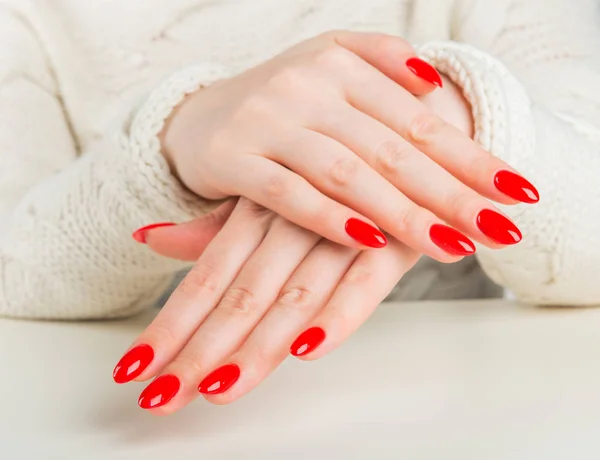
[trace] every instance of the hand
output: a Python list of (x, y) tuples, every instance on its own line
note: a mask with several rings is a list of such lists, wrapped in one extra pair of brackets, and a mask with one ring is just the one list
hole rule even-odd
[(509, 204), (517, 202), (500, 190), (527, 201), (523, 189), (536, 190), (521, 177), (510, 173), (507, 165), (486, 152), (464, 133), (444, 121), (413, 95), (424, 96), (437, 86), (416, 76), (404, 62), (414, 57), (414, 50), (402, 39), (383, 35), (335, 32), (305, 42), (261, 65), (229, 80), (222, 81), (192, 95), (175, 113), (165, 129), (163, 137), (164, 152), (174, 171), (189, 189), (206, 198), (217, 199), (229, 196), (244, 196), (299, 225), (340, 244), (360, 249), (385, 246), (385, 240), (374, 224), (417, 251), (443, 262), (452, 262), (475, 251), (471, 238), (491, 248), (516, 243), (522, 238), (518, 229), (483, 197)]
[(329, 242), (242, 197), (223, 228), (206, 248), (194, 241), (206, 241), (222, 217), (203, 219), (176, 227), (156, 229), (148, 233), (147, 243), (166, 256), (169, 246), (176, 242), (173, 252), (180, 258), (199, 259), (152, 323), (137, 339), (115, 369), (115, 380), (120, 383), (132, 380), (143, 381), (159, 375), (140, 395), (139, 405), (161, 415), (171, 413), (183, 407), (202, 393), (211, 403), (222, 404), (232, 402), (256, 386), (291, 353), (305, 360), (317, 359), (335, 348), (362, 324), (391, 290), (404, 273), (414, 265), (420, 255), (392, 238), (383, 250), (360, 251)]

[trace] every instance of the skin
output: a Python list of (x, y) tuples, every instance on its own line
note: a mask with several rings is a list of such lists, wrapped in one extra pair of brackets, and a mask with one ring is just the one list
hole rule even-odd
[[(311, 39), (236, 77), (219, 82), (190, 96), (175, 113), (163, 132), (163, 151), (174, 172), (192, 192), (209, 199), (221, 199), (230, 196), (244, 196), (290, 221), (331, 241), (358, 249), (366, 249), (345, 232), (347, 219), (357, 218), (374, 224), (390, 235), (417, 251), (447, 264), (459, 259), (439, 247), (428, 237), (431, 225), (447, 223), (475, 241), (492, 248), (499, 248), (477, 226), (477, 216), (483, 208), (500, 212), (486, 198), (506, 204), (516, 203), (496, 189), (493, 179), (496, 172), (512, 168), (484, 150), (464, 132), (447, 122), (417, 97), (431, 93), (437, 87), (413, 74), (404, 63), (415, 54), (413, 49), (404, 39), (378, 34), (334, 32)], [(422, 176), (428, 178), (427, 186), (423, 186)]]
[[(257, 386), (288, 356), (290, 345), (301, 332), (312, 326), (322, 327), (327, 333), (325, 341), (313, 352), (298, 359), (316, 360), (336, 348), (365, 321), (401, 278), (419, 260), (420, 253), (392, 237), (384, 249), (362, 251), (332, 242), (245, 198), (229, 200), (214, 212), (188, 223), (151, 230), (146, 236), (149, 247), (158, 254), (182, 260), (196, 261), (195, 265), (150, 326), (139, 336), (132, 346), (143, 343), (151, 345), (155, 351), (155, 360), (136, 381), (145, 381), (162, 374), (175, 374), (182, 382), (181, 390), (168, 405), (150, 411), (158, 415), (172, 414), (200, 396), (196, 387), (204, 377), (221, 364), (234, 363), (241, 367), (241, 377), (231, 389), (220, 395), (204, 396), (213, 404), (231, 403)], [(456, 87), (446, 79), (444, 88), (420, 97), (421, 102), (468, 136), (472, 136), (471, 110)]]

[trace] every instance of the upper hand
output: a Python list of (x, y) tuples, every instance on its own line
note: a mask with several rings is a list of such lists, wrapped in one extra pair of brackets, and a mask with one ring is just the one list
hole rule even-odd
[(191, 190), (208, 199), (240, 195), (268, 208), (292, 222), (340, 244), (361, 249), (385, 246), (385, 239), (376, 226), (418, 251), (444, 262), (453, 262), (475, 250), (472, 239), (490, 247), (516, 243), (521, 237), (519, 230), (484, 197), (508, 204), (516, 202), (500, 190), (515, 192), (510, 187), (535, 189), (519, 176), (509, 175), (510, 167), (481, 148), (466, 134), (441, 118), (414, 95), (423, 96), (438, 87), (414, 74), (406, 63), (415, 54), (410, 45), (400, 38), (374, 34), (334, 32), (306, 41), (269, 61), (234, 78), (219, 82), (192, 95), (174, 114), (163, 134), (164, 152), (174, 171)]

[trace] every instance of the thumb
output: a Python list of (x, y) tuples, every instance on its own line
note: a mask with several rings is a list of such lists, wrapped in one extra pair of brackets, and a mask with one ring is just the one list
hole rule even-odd
[(229, 217), (237, 203), (237, 199), (230, 199), (208, 214), (188, 222), (172, 226), (159, 227), (147, 232), (146, 237), (146, 244), (157, 254), (170, 258), (185, 261), (193, 261), (197, 260), (212, 240), (219, 232)]

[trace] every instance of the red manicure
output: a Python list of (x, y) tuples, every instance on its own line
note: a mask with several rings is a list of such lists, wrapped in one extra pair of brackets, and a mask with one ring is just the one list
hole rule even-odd
[(240, 374), (240, 368), (234, 364), (227, 364), (215, 370), (206, 377), (198, 386), (198, 391), (203, 394), (220, 394), (225, 392), (234, 385), (239, 378)]
[(298, 337), (293, 343), (290, 348), (290, 353), (294, 356), (304, 356), (316, 349), (326, 338), (326, 333), (321, 327), (314, 327), (305, 331), (301, 334)]
[(348, 235), (363, 245), (374, 248), (384, 248), (387, 244), (387, 239), (383, 233), (375, 227), (361, 220), (355, 218), (351, 218), (346, 222), (345, 229)]
[(439, 224), (434, 224), (430, 229), (430, 237), (433, 242), (447, 253), (458, 256), (466, 256), (475, 253), (476, 249), (474, 243), (468, 238), (460, 232), (450, 227)]
[(148, 366), (152, 361), (154, 357), (154, 352), (152, 347), (146, 344), (142, 344), (130, 349), (121, 359), (114, 368), (113, 374), (113, 378), (116, 383), (121, 384), (129, 382), (139, 376)]
[(413, 57), (407, 60), (406, 63), (407, 67), (416, 75), (424, 80), (441, 88), (443, 85), (442, 79), (438, 71), (432, 66), (428, 63), (418, 58)]
[(532, 204), (538, 202), (540, 197), (538, 191), (531, 183), (521, 176), (510, 171), (504, 170), (497, 173), (494, 178), (494, 184), (498, 190), (512, 198), (519, 201)]
[(522, 235), (520, 231), (509, 219), (494, 211), (486, 209), (480, 212), (477, 218), (477, 224), (480, 230), (491, 239), (496, 242), (501, 244), (508, 245), (516, 244), (522, 240)]
[(167, 374), (159, 377), (148, 385), (141, 394), (138, 400), (139, 406), (144, 409), (151, 409), (160, 407), (170, 402), (180, 389), (180, 380), (175, 376), (171, 374)]
[(165, 222), (166, 223), (158, 223), (149, 225), (141, 228), (132, 233), (132, 237), (138, 242), (144, 244), (146, 243), (146, 234), (148, 231), (156, 228), (172, 226), (177, 225), (173, 223), (169, 223)]

